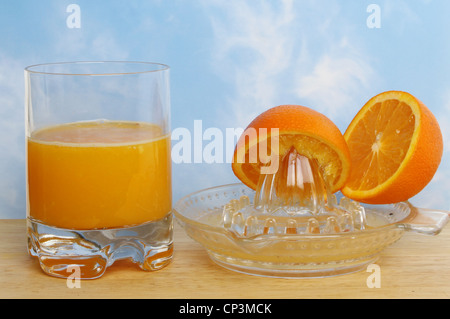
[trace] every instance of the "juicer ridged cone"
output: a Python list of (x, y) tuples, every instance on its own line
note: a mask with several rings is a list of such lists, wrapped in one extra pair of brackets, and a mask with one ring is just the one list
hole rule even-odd
[(241, 196), (239, 200), (234, 199), (224, 206), (222, 217), (223, 227), (240, 237), (251, 237), (256, 235), (269, 234), (333, 234), (345, 232), (364, 230), (366, 226), (366, 220), (364, 208), (356, 202), (344, 197), (338, 203), (335, 195), (331, 193), (326, 179), (316, 160), (308, 158), (298, 153), (295, 148), (291, 148), (289, 152), (280, 159), (278, 170), (272, 174), (261, 174), (257, 187), (253, 204), (247, 196)]

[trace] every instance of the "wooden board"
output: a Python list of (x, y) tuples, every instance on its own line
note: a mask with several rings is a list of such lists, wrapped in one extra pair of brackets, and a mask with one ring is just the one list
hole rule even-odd
[(362, 271), (357, 273), (327, 278), (311, 279), (287, 279), (267, 278), (247, 275), (223, 269), (211, 261), (202, 247), (185, 235), (184, 231), (176, 223), (174, 239), (175, 243), (174, 260), (168, 267), (156, 272), (145, 272), (129, 262), (121, 261), (112, 265), (100, 279), (81, 281), (80, 288), (68, 288), (66, 280), (48, 276), (42, 272), (36, 259), (29, 256), (26, 249), (26, 227), (25, 220), (0, 220), (0, 299), (23, 298), (149, 298), (153, 299), (204, 298), (212, 299), (223, 298), (239, 299), (244, 298), (258, 299), (305, 298), (450, 298), (450, 224), (438, 236), (427, 236), (408, 232), (397, 242), (385, 250), (377, 263), (381, 271), (381, 288), (368, 288), (367, 281), (372, 272)]

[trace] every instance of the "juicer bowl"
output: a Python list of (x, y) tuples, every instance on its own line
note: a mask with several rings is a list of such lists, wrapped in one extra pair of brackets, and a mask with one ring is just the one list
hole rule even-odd
[[(249, 197), (251, 205), (256, 192), (240, 183), (210, 188), (198, 191), (182, 198), (174, 205), (173, 211), (177, 221), (186, 231), (187, 235), (202, 245), (212, 260), (220, 266), (235, 271), (253, 275), (289, 278), (316, 277), (325, 277), (345, 274), (366, 269), (368, 265), (375, 262), (379, 257), (383, 249), (400, 239), (406, 230), (428, 235), (437, 235), (449, 220), (449, 212), (414, 207), (409, 201), (388, 205), (373, 205), (361, 204), (364, 208), (367, 220), (367, 227), (363, 230), (326, 234), (278, 233), (258, 234), (254, 236), (242, 236), (224, 226), (222, 217), (224, 205), (235, 199), (239, 200), (243, 196)], [(339, 192), (336, 197), (344, 197)]]

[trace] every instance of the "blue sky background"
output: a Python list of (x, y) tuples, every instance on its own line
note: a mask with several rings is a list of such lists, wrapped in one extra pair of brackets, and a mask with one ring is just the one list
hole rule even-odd
[[(216, 127), (225, 132), (226, 128), (245, 127), (253, 117), (270, 107), (282, 104), (300, 104), (316, 109), (331, 118), (343, 132), (355, 114), (370, 97), (383, 91), (393, 89), (408, 91), (423, 101), (438, 118), (444, 137), (444, 154), (441, 165), (433, 181), (411, 201), (418, 206), (450, 210), (450, 166), (449, 161), (450, 139), (450, 0), (320, 0), (188, 0), (94, 1), (84, 0), (0, 1), (0, 142), (4, 150), (0, 154), (0, 218), (25, 218), (24, 80), (23, 69), (30, 64), (64, 61), (99, 60), (137, 60), (166, 63), (171, 66), (172, 128), (183, 127), (193, 130), (194, 120), (202, 120), (203, 128)], [(207, 187), (236, 182), (229, 163), (217, 164), (177, 164), (173, 166), (173, 189), (174, 201), (191, 192)], [(77, 3), (81, 9), (81, 29), (69, 29), (66, 24), (68, 4)], [(381, 28), (368, 29), (366, 21), (370, 14), (366, 10), (369, 4), (377, 4), (381, 10)]]

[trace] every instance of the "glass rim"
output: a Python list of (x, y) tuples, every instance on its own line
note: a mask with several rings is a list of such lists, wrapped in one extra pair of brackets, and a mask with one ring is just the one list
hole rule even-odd
[[(82, 76), (98, 76), (121, 75), (128, 75), (139, 74), (152, 73), (164, 71), (171, 69), (168, 65), (161, 63), (154, 62), (136, 61), (69, 61), (67, 62), (57, 62), (36, 64), (25, 67), (25, 71), (29, 73), (37, 74), (50, 75), (59, 75)], [(143, 65), (152, 66), (155, 68), (140, 71), (120, 72), (101, 72), (83, 73), (50, 71), (40, 70), (34, 70), (48, 66), (67, 65), (77, 65), (77, 64), (81, 65), (82, 64), (86, 65), (91, 64), (111, 64), (124, 65), (128, 64), (133, 65)]]

